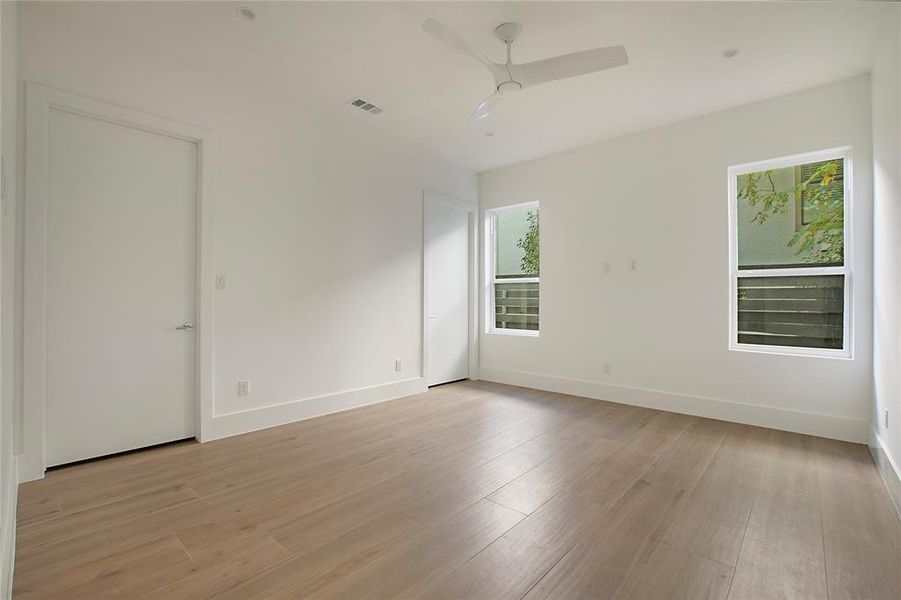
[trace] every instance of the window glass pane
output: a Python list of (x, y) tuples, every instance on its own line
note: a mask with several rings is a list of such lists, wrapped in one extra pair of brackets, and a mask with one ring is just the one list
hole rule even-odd
[(814, 276), (738, 277), (738, 343), (814, 348), (842, 349), (843, 340), (844, 275)]
[(738, 194), (737, 215), (738, 269), (763, 268), (787, 268), (843, 265), (844, 245), (843, 233), (844, 221), (844, 169), (843, 158), (757, 172), (739, 176), (737, 183)]
[(538, 235), (538, 207), (527, 207), (506, 209), (496, 213), (496, 278), (525, 277), (535, 277), (539, 276), (538, 269), (539, 239)]
[(539, 283), (535, 282), (528, 283), (495, 283), (495, 295), (496, 329), (506, 329), (539, 330)]

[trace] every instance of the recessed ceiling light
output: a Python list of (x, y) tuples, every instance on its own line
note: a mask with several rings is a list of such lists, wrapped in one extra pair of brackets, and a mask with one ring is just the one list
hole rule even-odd
[(736, 48), (729, 48), (722, 52), (722, 56), (725, 58), (731, 58), (737, 55), (738, 53), (738, 49)]
[(255, 20), (256, 16), (254, 12), (250, 9), (246, 7), (238, 7), (235, 12), (237, 16), (241, 19), (249, 21)]

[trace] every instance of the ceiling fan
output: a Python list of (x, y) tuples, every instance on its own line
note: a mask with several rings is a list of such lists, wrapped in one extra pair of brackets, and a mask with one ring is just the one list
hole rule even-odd
[(504, 94), (520, 91), (525, 88), (552, 81), (595, 72), (628, 64), (628, 56), (623, 46), (613, 46), (582, 51), (518, 65), (513, 63), (511, 59), (512, 45), (522, 31), (521, 25), (514, 23), (504, 23), (495, 28), (495, 35), (506, 47), (506, 64), (494, 63), (475, 46), (435, 19), (429, 18), (424, 21), (422, 26), (425, 31), (440, 41), (468, 55), (483, 64), (493, 75), (496, 85), (496, 91), (477, 106), (470, 118), (471, 122), (488, 116)]

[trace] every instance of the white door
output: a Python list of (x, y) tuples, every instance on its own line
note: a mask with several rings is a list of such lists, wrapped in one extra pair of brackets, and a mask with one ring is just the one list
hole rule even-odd
[(469, 358), (470, 246), (470, 213), (464, 208), (437, 200), (429, 200), (426, 225), (428, 290), (428, 386), (467, 378), (469, 374)]
[(46, 376), (45, 427), (46, 463), (51, 466), (194, 436), (194, 335), (190, 327), (176, 328), (193, 322), (195, 302), (195, 231), (197, 183), (197, 147), (194, 143), (52, 108), (49, 119), (49, 172), (46, 224)]

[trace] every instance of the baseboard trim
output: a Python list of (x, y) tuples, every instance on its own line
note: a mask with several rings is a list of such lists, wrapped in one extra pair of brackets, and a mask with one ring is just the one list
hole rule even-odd
[(210, 441), (338, 412), (425, 392), (427, 388), (424, 378), (417, 377), (400, 381), (376, 385), (307, 398), (287, 403), (273, 405), (237, 412), (214, 416), (209, 436), (204, 435), (204, 441)]
[(891, 453), (886, 446), (884, 442), (875, 429), (871, 429), (871, 439), (869, 445), (870, 450), (882, 479), (897, 512), (901, 518), (901, 470)]
[(576, 379), (522, 371), (482, 367), (479, 374), (482, 380), (537, 389), (650, 408), (818, 436), (864, 444), (868, 442), (870, 426), (868, 420), (791, 410), (773, 406), (748, 404), (734, 401)]
[(12, 597), (15, 549), (18, 481), (17, 457), (14, 455), (10, 458), (9, 479), (3, 502), (4, 509), (0, 526), (0, 562), (0, 590), (5, 600)]
[(32, 481), (43, 479), (45, 475), (45, 468), (42, 462), (43, 458), (41, 454), (41, 460), (37, 460), (38, 456), (36, 452), (24, 452), (17, 455), (17, 468), (18, 476), (17, 483), (20, 484)]

